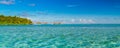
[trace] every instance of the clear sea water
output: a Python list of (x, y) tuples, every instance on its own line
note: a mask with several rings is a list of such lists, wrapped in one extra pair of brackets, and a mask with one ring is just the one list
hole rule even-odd
[(63, 24), (65, 25), (27, 25), (21, 26), (23, 25), (19, 26), (0, 26), (0, 48), (120, 48), (120, 24), (85, 24), (87, 25), (83, 24), (75, 24), (67, 25)]

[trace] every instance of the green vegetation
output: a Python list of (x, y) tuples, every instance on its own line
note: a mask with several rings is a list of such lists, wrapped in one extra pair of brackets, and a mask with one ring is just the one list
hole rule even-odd
[(22, 18), (15, 16), (8, 16), (0, 15), (0, 25), (27, 25), (32, 24), (32, 21), (26, 18)]

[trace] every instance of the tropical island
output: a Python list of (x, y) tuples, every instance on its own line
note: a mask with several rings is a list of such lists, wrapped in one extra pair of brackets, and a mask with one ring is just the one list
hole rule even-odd
[(26, 18), (23, 18), (15, 16), (10, 16), (0, 15), (0, 25), (28, 25), (33, 24), (31, 20)]

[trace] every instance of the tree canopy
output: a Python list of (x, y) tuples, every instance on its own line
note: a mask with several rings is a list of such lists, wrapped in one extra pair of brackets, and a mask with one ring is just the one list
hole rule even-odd
[(32, 24), (32, 21), (30, 19), (18, 17), (16, 16), (8, 16), (0, 15), (0, 25), (25, 25)]

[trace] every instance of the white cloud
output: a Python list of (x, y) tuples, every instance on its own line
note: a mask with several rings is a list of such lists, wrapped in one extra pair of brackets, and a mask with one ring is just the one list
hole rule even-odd
[(32, 3), (33, 4), (29, 4), (29, 6), (36, 6), (36, 4)]
[(75, 22), (75, 19), (72, 19), (71, 22)]
[(15, 3), (15, 0), (0, 0), (0, 4), (10, 5)]
[(42, 15), (47, 15), (47, 12), (43, 11), (38, 11), (37, 14)]
[(91, 19), (79, 19), (80, 23), (95, 23), (95, 20)]
[(78, 5), (67, 5), (67, 7), (76, 7), (80, 5)]
[(68, 23), (75, 23), (76, 25), (76, 23), (85, 24), (89, 24), (96, 23), (95, 20), (91, 19), (71, 19), (70, 22), (68, 20)]
[[(41, 15), (44, 16), (45, 15), (46, 16), (51, 14), (46, 10), (43, 11), (37, 11), (33, 12), (37, 15)], [(53, 15), (52, 14), (52, 16), (53, 16)]]
[(17, 15), (24, 17), (36, 16), (36, 15), (28, 13), (29, 12), (22, 12)]

